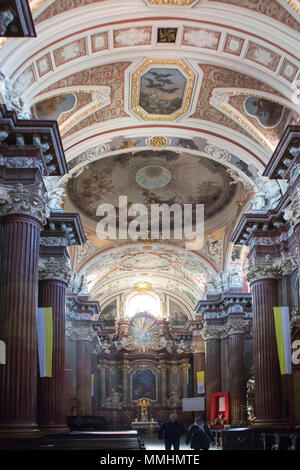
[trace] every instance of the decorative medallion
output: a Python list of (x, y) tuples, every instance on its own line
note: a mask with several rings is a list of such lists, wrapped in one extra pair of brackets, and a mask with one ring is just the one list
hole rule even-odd
[(156, 148), (160, 148), (164, 147), (169, 143), (169, 139), (166, 138), (161, 136), (156, 136), (151, 138), (150, 138), (148, 142), (150, 146)]
[(189, 108), (195, 78), (193, 73), (186, 63), (180, 60), (158, 60), (148, 59), (137, 69), (133, 75), (132, 96), (131, 108), (140, 117), (145, 120), (174, 120), (186, 113)]
[(157, 42), (160, 43), (175, 43), (176, 41), (177, 32), (177, 28), (158, 28), (158, 33)]

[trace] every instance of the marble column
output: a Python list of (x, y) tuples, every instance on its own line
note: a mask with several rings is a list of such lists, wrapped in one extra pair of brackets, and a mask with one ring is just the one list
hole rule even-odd
[(0, 339), (6, 343), (6, 351), (7, 363), (0, 368), (0, 437), (30, 437), (39, 435), (37, 424), (36, 406), (37, 368), (37, 342), (36, 321), (39, 245), (41, 228), (46, 219), (46, 213), (44, 192), (40, 184), (26, 185), (19, 184), (14, 187), (1, 187), (0, 209), (2, 217), (2, 265), (0, 295), (1, 305)]
[(246, 407), (246, 385), (244, 373), (244, 330), (247, 323), (243, 320), (236, 320), (228, 319), (225, 329), (228, 335), (228, 354), (229, 376), (230, 409), (230, 421), (232, 426), (238, 426), (245, 425)]
[(254, 320), (254, 357), (255, 379), (255, 406), (256, 420), (255, 425), (264, 427), (273, 426), (278, 426), (282, 424), (282, 398), (281, 379), (276, 339), (273, 307), (278, 305), (277, 294), (278, 287), (276, 277), (278, 277), (279, 267), (274, 265), (274, 261), (269, 256), (262, 259), (252, 259), (248, 265), (247, 277), (252, 289)]
[(161, 374), (161, 402), (163, 406), (166, 406), (167, 402), (167, 387), (166, 372), (168, 367), (166, 364), (162, 363), (157, 367), (159, 367)]
[(220, 345), (220, 334), (222, 330), (221, 326), (212, 324), (205, 322), (203, 329), (203, 335), (205, 342), (205, 372), (206, 408), (206, 416), (209, 421), (210, 417), (210, 397), (212, 393), (217, 393), (221, 391), (221, 368)]
[(94, 377), (93, 393), (92, 400), (92, 416), (97, 416), (98, 414), (99, 402), (99, 373), (97, 365), (97, 354), (96, 350), (93, 350), (91, 354), (91, 372)]
[(76, 340), (74, 336), (74, 330), (71, 322), (66, 320), (66, 331), (65, 354), (65, 367), (66, 389), (66, 416), (77, 415), (76, 402)]
[(78, 409), (77, 414), (79, 416), (91, 416), (92, 412), (91, 387), (91, 356), (93, 335), (93, 331), (91, 327), (78, 327), (76, 332), (78, 336), (76, 343), (76, 366), (77, 388)]
[(123, 405), (125, 406), (129, 400), (128, 391), (128, 371), (130, 368), (129, 364), (125, 363), (121, 365), (122, 375), (122, 395)]
[(65, 369), (65, 321), (66, 291), (70, 275), (69, 259), (65, 256), (60, 256), (56, 257), (44, 257), (40, 258), (39, 271), (40, 282), (39, 283), (39, 307), (52, 307), (53, 323), (53, 341), (52, 364), (52, 377), (39, 377), (38, 382), (38, 423), (42, 431), (47, 434), (65, 433), (68, 429), (66, 422), (66, 390), (65, 386), (66, 382)]
[(180, 365), (182, 372), (182, 392), (183, 398), (189, 397), (188, 396), (188, 390), (189, 378), (188, 380), (189, 374), (189, 370), (191, 366), (191, 365), (187, 363), (184, 363)]
[(100, 364), (102, 365), (98, 365), (100, 378), (100, 404), (102, 408), (105, 404), (106, 396), (106, 365)]
[(201, 335), (201, 331), (197, 330), (193, 332), (192, 353), (193, 351), (193, 384), (194, 396), (203, 396), (203, 394), (198, 394), (197, 389), (197, 372), (205, 371), (205, 345)]

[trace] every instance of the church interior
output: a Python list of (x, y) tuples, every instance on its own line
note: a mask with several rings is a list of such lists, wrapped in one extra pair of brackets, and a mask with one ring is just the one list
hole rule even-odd
[[(299, 54), (300, 6), (298, 0), (48, 0), (0, 0), (0, 450), (45, 448), (45, 442), (53, 449), (148, 450), (147, 441), (155, 449), (158, 426), (176, 412), (186, 429), (200, 415), (210, 427), (213, 450), (300, 450), (300, 65)], [(150, 230), (150, 209), (162, 205), (180, 210), (169, 213), (169, 237)], [(116, 236), (106, 237), (98, 231), (106, 211), (114, 208)], [(185, 230), (195, 228), (196, 205), (204, 209), (200, 245)], [(126, 231), (136, 223), (137, 211), (146, 209), (148, 226), (131, 238)], [(179, 216), (186, 206), (192, 207), (190, 226)], [(124, 206), (127, 212), (124, 230)]]

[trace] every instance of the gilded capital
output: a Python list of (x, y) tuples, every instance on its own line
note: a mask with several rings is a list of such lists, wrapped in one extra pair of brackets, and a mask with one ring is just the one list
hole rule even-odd
[(187, 363), (184, 363), (180, 365), (180, 368), (183, 370), (189, 370), (191, 368), (191, 364)]

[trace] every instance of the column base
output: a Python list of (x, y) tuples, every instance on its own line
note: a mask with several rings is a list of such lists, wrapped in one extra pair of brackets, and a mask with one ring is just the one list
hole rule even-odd
[(264, 418), (260, 419), (257, 419), (253, 424), (252, 422), (251, 427), (256, 428), (286, 428), (290, 427), (290, 425), (287, 419), (280, 419), (276, 418), (272, 419), (268, 418)]
[(38, 438), (43, 436), (43, 434), (40, 429), (37, 425), (26, 425), (22, 424), (18, 425), (19, 424), (16, 424), (12, 425), (0, 425), (0, 439), (4, 439), (33, 438)]
[(52, 424), (54, 425), (40, 425), (40, 429), (44, 436), (45, 435), (64, 434), (66, 434), (70, 432), (70, 431), (69, 427), (65, 424), (58, 425)]

